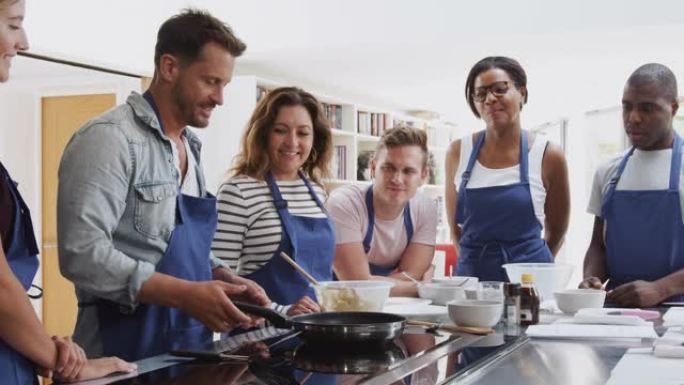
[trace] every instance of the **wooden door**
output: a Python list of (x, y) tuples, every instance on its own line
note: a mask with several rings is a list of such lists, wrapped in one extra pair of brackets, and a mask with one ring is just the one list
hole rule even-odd
[(44, 295), (43, 300), (43, 322), (50, 335), (69, 336), (73, 335), (77, 311), (77, 304), (73, 284), (61, 275), (58, 264), (57, 243), (56, 212), (58, 177), (57, 173), (62, 154), (69, 139), (85, 122), (116, 105), (116, 94), (98, 94), (93, 95), (42, 97), (42, 232), (41, 256)]

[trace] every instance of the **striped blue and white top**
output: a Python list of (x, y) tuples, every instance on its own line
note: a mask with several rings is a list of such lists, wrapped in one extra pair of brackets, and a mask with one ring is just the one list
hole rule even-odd
[[(217, 195), (218, 225), (212, 245), (212, 252), (238, 274), (242, 276), (255, 272), (268, 262), (277, 249), (281, 241), (282, 226), (267, 183), (247, 176), (237, 176), (229, 179), (222, 184)], [(291, 181), (276, 181), (284, 199), (288, 201), (288, 209), (291, 215), (321, 218), (327, 217), (310, 194), (303, 180), (299, 179)], [(322, 187), (312, 182), (313, 187), (321, 202), (325, 202), (328, 196)]]

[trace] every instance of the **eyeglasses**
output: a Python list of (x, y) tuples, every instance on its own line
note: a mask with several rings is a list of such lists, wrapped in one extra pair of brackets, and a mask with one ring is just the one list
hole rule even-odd
[(484, 102), (487, 96), (490, 91), (496, 98), (501, 97), (505, 95), (508, 91), (510, 87), (508, 81), (498, 81), (486, 86), (476, 87), (473, 92), (472, 97), (475, 102)]

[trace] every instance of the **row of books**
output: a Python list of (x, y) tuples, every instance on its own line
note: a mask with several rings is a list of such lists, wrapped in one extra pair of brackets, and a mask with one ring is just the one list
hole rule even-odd
[(342, 106), (340, 105), (330, 104), (326, 103), (322, 103), (323, 111), (330, 124), (332, 128), (342, 129)]
[(357, 132), (361, 134), (376, 136), (381, 136), (387, 128), (389, 130), (389, 115), (384, 113), (373, 113), (362, 111), (357, 112)]
[(334, 146), (332, 163), (331, 176), (333, 179), (343, 180), (347, 179), (347, 146), (341, 145)]
[(396, 119), (393, 119), (393, 127), (398, 127), (400, 126), (409, 127), (421, 129), (425, 129), (426, 125), (423, 123), (415, 121), (398, 119), (394, 118)]

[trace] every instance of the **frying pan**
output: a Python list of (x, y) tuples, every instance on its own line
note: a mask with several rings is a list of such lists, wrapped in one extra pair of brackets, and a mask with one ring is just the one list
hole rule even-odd
[(406, 322), (405, 318), (398, 315), (375, 312), (327, 312), (299, 315), (288, 318), (273, 310), (259, 306), (237, 302), (233, 303), (244, 312), (264, 318), (272, 323), (276, 328), (292, 329), (301, 333), (299, 337), (310, 342), (382, 342), (393, 339), (402, 333)]

